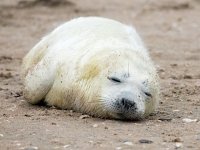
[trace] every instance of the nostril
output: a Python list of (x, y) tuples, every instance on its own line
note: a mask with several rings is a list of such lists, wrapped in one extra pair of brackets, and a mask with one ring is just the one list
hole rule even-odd
[(148, 97), (152, 97), (151, 93), (147, 92), (144, 92), (144, 94)]
[(121, 106), (122, 106), (127, 109), (132, 108), (130, 107), (135, 107), (135, 102), (129, 100), (125, 98), (122, 98), (121, 101)]
[(122, 98), (121, 103), (122, 105), (126, 105), (125, 104), (126, 99), (124, 98)]

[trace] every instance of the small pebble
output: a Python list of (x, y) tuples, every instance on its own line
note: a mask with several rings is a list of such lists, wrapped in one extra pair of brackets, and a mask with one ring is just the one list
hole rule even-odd
[(15, 145), (20, 146), (21, 146), (21, 143), (18, 143)]
[(71, 145), (65, 145), (62, 147), (67, 148)]
[(68, 116), (73, 116), (73, 110), (70, 110), (68, 114)]
[(175, 146), (176, 149), (182, 148), (183, 146), (183, 144), (181, 143), (176, 143)]
[(89, 143), (94, 143), (94, 141), (90, 140)]
[(5, 135), (1, 134), (0, 133), (0, 137), (3, 137)]
[(176, 64), (169, 64), (173, 67), (179, 66)]
[(56, 125), (56, 123), (54, 122), (50, 123), (53, 125)]
[(38, 150), (38, 147), (34, 146), (30, 147), (28, 147), (23, 150)]
[(23, 116), (30, 117), (32, 116), (28, 114), (26, 114)]
[(182, 141), (181, 138), (178, 137), (178, 138), (173, 139), (172, 142), (181, 142)]
[(145, 139), (143, 139), (139, 140), (140, 143), (145, 144), (149, 144), (153, 143), (153, 141)]
[(157, 120), (164, 121), (171, 121), (172, 119), (173, 118), (164, 117), (166, 118), (162, 117), (164, 118), (160, 118)]
[(173, 112), (179, 112), (181, 110), (173, 110)]
[(83, 119), (91, 117), (88, 115), (82, 115), (78, 118), (81, 119)]
[(181, 120), (186, 123), (197, 122), (197, 119), (193, 119), (185, 118)]
[(184, 77), (182, 78), (186, 79), (190, 79), (194, 78), (190, 75), (184, 75)]
[(93, 127), (96, 128), (98, 127), (98, 124), (94, 124)]
[(126, 145), (131, 146), (134, 144), (131, 142), (127, 141), (123, 143)]
[(116, 150), (121, 150), (123, 148), (121, 147), (116, 147)]

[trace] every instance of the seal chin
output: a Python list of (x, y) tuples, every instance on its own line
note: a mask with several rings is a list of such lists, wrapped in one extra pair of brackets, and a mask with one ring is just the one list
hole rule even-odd
[(109, 110), (111, 116), (114, 118), (122, 120), (135, 120), (135, 121), (144, 119), (144, 112), (138, 110), (137, 106), (136, 105), (135, 103), (133, 106), (133, 103), (129, 104), (128, 104), (124, 102), (123, 104), (119, 104), (119, 102), (116, 102)]
[(138, 113), (133, 114), (127, 113), (118, 113), (116, 114), (119, 119), (124, 120), (133, 120), (138, 121), (144, 119), (143, 115), (141, 114), (136, 114)]
[(125, 111), (121, 112), (123, 111), (120, 111), (116, 112), (112, 112), (111, 115), (112, 117), (117, 119), (124, 120), (132, 120), (137, 121), (145, 119), (144, 118), (144, 114), (142, 113), (137, 112)]
[(138, 107), (137, 103), (135, 102), (134, 101), (131, 97), (127, 96), (127, 93), (126, 96), (121, 96), (123, 97), (119, 96), (118, 98), (114, 103), (114, 105), (112, 105), (112, 110), (115, 114), (116, 118), (118, 118), (122, 120), (141, 120), (143, 118), (144, 114)]

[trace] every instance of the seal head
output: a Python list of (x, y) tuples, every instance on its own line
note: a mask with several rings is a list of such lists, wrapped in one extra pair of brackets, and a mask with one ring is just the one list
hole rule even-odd
[(89, 63), (96, 64), (89, 73), (91, 77), (87, 78), (91, 88), (95, 91), (91, 107), (98, 108), (93, 104), (101, 105), (101, 109), (95, 110), (98, 116), (129, 120), (140, 120), (154, 111), (157, 105), (159, 88), (158, 90), (157, 75), (154, 67), (149, 67), (154, 65), (149, 65), (149, 58), (143, 57), (141, 54), (127, 50), (125, 51), (116, 51), (106, 55), (100, 54), (94, 56), (90, 59)]

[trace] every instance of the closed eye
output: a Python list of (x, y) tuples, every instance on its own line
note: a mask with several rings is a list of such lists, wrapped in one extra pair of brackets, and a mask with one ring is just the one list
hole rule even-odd
[(121, 80), (119, 78), (115, 77), (107, 77), (109, 80), (114, 82), (121, 83)]
[(147, 97), (151, 97), (152, 99), (152, 97), (151, 93), (147, 92), (144, 92), (144, 93)]

